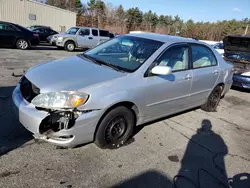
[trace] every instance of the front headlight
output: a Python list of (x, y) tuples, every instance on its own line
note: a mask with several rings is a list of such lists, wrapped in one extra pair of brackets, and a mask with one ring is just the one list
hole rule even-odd
[(57, 39), (58, 41), (62, 41), (63, 39), (63, 37), (58, 37)]
[(75, 108), (87, 102), (89, 95), (87, 94), (75, 91), (62, 91), (60, 92), (54, 92), (44, 93), (40, 94), (34, 98), (31, 102), (31, 103), (37, 107), (52, 109), (71, 108)]

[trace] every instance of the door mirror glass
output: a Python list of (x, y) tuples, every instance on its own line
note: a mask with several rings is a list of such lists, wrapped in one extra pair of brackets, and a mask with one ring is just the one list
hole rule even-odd
[(157, 65), (159, 66), (155, 66), (151, 71), (151, 73), (155, 74), (156, 75), (168, 75), (172, 74), (172, 68), (168, 66), (163, 66)]

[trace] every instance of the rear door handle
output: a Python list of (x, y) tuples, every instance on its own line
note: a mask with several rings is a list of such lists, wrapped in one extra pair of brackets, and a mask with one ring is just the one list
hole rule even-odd
[(188, 74), (182, 78), (185, 80), (189, 80), (193, 77), (192, 76)]
[(89, 39), (93, 39), (93, 37), (89, 37)]
[(218, 74), (220, 72), (218, 70), (214, 70), (213, 73), (214, 74)]

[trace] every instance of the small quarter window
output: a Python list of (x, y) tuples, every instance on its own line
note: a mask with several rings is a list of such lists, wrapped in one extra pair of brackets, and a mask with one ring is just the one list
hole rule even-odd
[(192, 45), (192, 64), (193, 68), (199, 68), (213, 66), (217, 65), (217, 61), (212, 51), (207, 48), (200, 45)]

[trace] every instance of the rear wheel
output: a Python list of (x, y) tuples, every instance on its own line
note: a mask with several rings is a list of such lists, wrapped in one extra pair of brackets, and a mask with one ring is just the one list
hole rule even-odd
[(27, 40), (25, 39), (18, 39), (16, 43), (16, 46), (18, 49), (25, 50), (29, 47), (29, 44)]
[(67, 41), (69, 42), (66, 42), (65, 46), (65, 50), (70, 51), (70, 52), (75, 50), (75, 43), (71, 41)]
[(213, 112), (217, 110), (216, 109), (220, 101), (222, 92), (222, 87), (220, 86), (216, 86), (214, 90), (212, 91), (207, 100), (205, 104), (204, 105), (203, 104), (201, 108), (205, 111), (209, 112)]
[(110, 149), (118, 148), (124, 144), (133, 134), (135, 125), (135, 119), (134, 115), (131, 110), (123, 106), (122, 106), (115, 108), (108, 112), (99, 125), (95, 138), (95, 143), (98, 147), (103, 148), (112, 148)]

